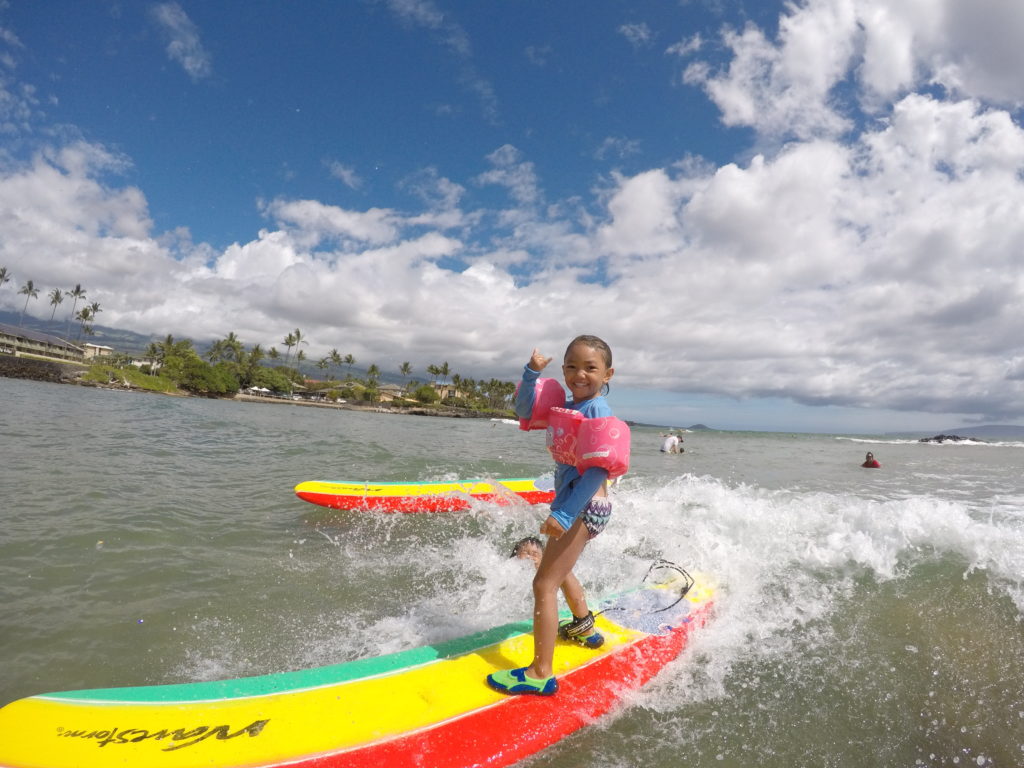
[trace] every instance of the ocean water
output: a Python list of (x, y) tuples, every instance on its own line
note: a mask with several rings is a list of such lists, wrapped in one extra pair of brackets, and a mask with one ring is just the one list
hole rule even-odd
[[(345, 661), (436, 642), (530, 615), (530, 566), (507, 557), (513, 541), (536, 530), (543, 508), (479, 505), (466, 514), (388, 515), (325, 510), (295, 498), (293, 485), (311, 479), (390, 480), (533, 476), (551, 469), (541, 436), (488, 420), (442, 419), (156, 396), (0, 379), (0, 705), (23, 696), (56, 690), (181, 682), (270, 673)], [(656, 429), (635, 428), (632, 470), (615, 491), (613, 522), (584, 552), (576, 573), (594, 597), (634, 585), (660, 556), (708, 575), (719, 585), (714, 615), (679, 659), (613, 713), (524, 763), (533, 767), (1024, 766), (1024, 443), (933, 445), (889, 438), (759, 433), (690, 433), (682, 455), (660, 454)], [(879, 471), (858, 467), (868, 449), (883, 463)]]

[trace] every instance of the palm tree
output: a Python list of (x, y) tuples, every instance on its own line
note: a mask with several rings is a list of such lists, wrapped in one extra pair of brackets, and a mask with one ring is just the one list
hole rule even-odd
[(19, 321), (19, 327), (22, 327), (24, 316), (29, 300), (38, 296), (39, 290), (34, 285), (32, 280), (28, 280), (24, 286), (17, 293), (26, 295), (26, 301), (22, 311), (20, 320)]
[(515, 391), (516, 385), (511, 382), (496, 380), (492, 379), (490, 383), (490, 399), (492, 408), (506, 408), (511, 406), (511, 398)]
[(276, 360), (279, 359), (279, 352), (276, 347), (271, 347), (267, 353), (267, 357), (272, 360)]
[(98, 302), (92, 302), (90, 305), (91, 315), (91, 319), (94, 321), (98, 313), (102, 311)]
[(331, 364), (340, 367), (343, 361), (341, 356), (337, 349), (335, 348), (330, 351), (329, 358)]
[(240, 362), (244, 348), (241, 342), (232, 330), (223, 341), (224, 352), (226, 358), (231, 358), (236, 362)]
[(237, 362), (237, 366), (239, 370), (239, 380), (243, 387), (251, 386), (255, 383), (256, 379), (257, 370), (260, 366), (260, 361), (264, 358), (265, 354), (260, 344), (256, 343), (248, 353), (242, 350)]
[(375, 384), (380, 375), (380, 370), (376, 364), (371, 364), (367, 370), (367, 377), (368, 381)]
[(442, 376), (442, 384), (446, 385), (450, 370), (449, 365), (446, 360), (442, 365), (437, 368), (437, 373)]
[(53, 307), (53, 310), (51, 314), (51, 324), (53, 321), (57, 306), (63, 301), (64, 295), (59, 288), (55, 288), (49, 293), (50, 302)]
[(411, 373), (412, 369), (411, 364), (407, 361), (402, 363), (399, 367), (400, 372), (403, 377), (403, 390), (407, 392), (407, 381), (408, 377)]
[(285, 365), (287, 365), (290, 357), (290, 351), (292, 347), (296, 345), (296, 339), (294, 333), (289, 333), (284, 339), (282, 343), (286, 346), (287, 350), (286, 356)]
[(8, 271), (7, 267), (0, 267), (0, 288), (13, 277)]
[(347, 378), (351, 378), (351, 370), (356, 360), (352, 354), (347, 354), (344, 358), (343, 362), (348, 366)]
[(145, 354), (145, 359), (150, 362), (150, 375), (155, 375), (155, 364), (160, 357), (160, 352), (156, 343), (151, 342), (147, 348)]
[[(292, 335), (293, 335), (294, 339), (294, 343), (298, 351), (301, 352), (300, 345), (303, 344), (307, 344), (308, 346), (308, 341), (305, 340), (302, 333), (300, 329), (296, 328)], [(297, 360), (301, 361), (305, 357), (299, 358), (297, 353)]]
[(215, 363), (225, 358), (225, 344), (224, 340), (215, 340), (210, 346), (207, 352), (206, 356), (210, 363)]
[(86, 291), (82, 288), (80, 284), (76, 284), (74, 288), (66, 293), (74, 298), (73, 305), (68, 317), (66, 333), (65, 335), (68, 339), (70, 332), (70, 324), (73, 317), (74, 317), (77, 306), (77, 300), (86, 298)]
[(93, 318), (92, 310), (90, 306), (86, 306), (76, 314), (76, 318), (80, 323), (80, 330), (76, 340), (81, 338), (81, 334), (91, 335), (93, 329), (88, 324)]
[(157, 356), (157, 360), (161, 367), (166, 363), (168, 357), (173, 356), (175, 349), (175, 342), (173, 336), (168, 334), (163, 342), (156, 344)]
[[(298, 349), (297, 351), (295, 360), (296, 364), (294, 370), (300, 380), (304, 377), (301, 372), (301, 366), (306, 357), (304, 350)], [(294, 379), (289, 375), (289, 380), (290, 388)]]
[[(475, 399), (475, 383), (473, 379), (465, 377), (460, 377), (458, 383), (455, 384), (457, 393), (461, 393), (461, 397), (468, 402), (473, 402)], [(453, 376), (453, 383), (455, 383), (455, 376)]]

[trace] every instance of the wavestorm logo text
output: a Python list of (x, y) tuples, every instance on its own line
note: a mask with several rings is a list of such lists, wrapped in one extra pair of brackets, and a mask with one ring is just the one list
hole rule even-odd
[(229, 725), (210, 726), (202, 725), (189, 728), (165, 728), (156, 731), (137, 728), (122, 728), (114, 727), (104, 730), (65, 729), (58, 727), (58, 736), (68, 738), (77, 738), (87, 740), (94, 740), (99, 748), (114, 744), (131, 744), (143, 742), (148, 740), (161, 741), (168, 739), (171, 743), (163, 747), (161, 751), (173, 751), (189, 747), (211, 738), (219, 740), (229, 740), (247, 734), (251, 737), (258, 736), (270, 720), (257, 720), (247, 726), (232, 732)]

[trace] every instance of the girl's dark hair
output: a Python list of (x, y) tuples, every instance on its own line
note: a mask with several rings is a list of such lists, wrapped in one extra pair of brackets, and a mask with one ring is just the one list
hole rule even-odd
[(599, 337), (591, 335), (579, 335), (570, 342), (566, 349), (564, 357), (568, 355), (569, 349), (576, 344), (580, 343), (595, 349), (600, 350), (605, 360), (606, 366), (612, 368), (612, 353), (608, 344)]

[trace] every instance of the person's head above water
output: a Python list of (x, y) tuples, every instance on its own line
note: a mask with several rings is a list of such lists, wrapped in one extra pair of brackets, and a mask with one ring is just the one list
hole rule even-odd
[(519, 540), (514, 546), (510, 558), (528, 559), (533, 560), (535, 564), (539, 564), (541, 558), (543, 553), (543, 543), (537, 536), (529, 536)]
[(612, 355), (609, 345), (598, 337), (590, 335), (580, 335), (572, 340), (565, 351), (562, 368), (565, 382), (573, 397), (573, 401), (579, 403), (607, 392), (608, 383), (614, 374), (612, 363)]

